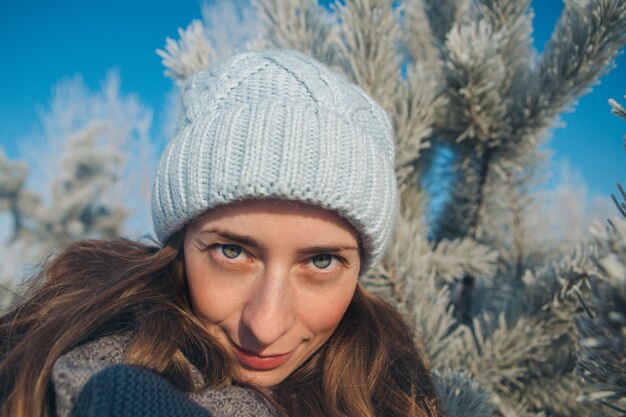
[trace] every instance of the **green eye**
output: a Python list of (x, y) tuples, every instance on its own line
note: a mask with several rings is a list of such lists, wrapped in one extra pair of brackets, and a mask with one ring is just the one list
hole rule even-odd
[(316, 267), (320, 269), (325, 269), (329, 267), (331, 265), (333, 258), (331, 255), (327, 254), (319, 254), (321, 255), (316, 255), (312, 257), (312, 261), (315, 266)]
[(224, 256), (230, 259), (232, 259), (236, 258), (241, 254), (242, 250), (243, 249), (239, 246), (235, 245), (221, 245), (221, 251)]

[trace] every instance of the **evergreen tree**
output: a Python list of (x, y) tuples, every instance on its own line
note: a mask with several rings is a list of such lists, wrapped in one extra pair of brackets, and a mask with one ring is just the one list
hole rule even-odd
[[(585, 389), (585, 399), (597, 402), (621, 415), (626, 415), (626, 349), (626, 193), (622, 187), (618, 186), (622, 201), (612, 195), (621, 217), (609, 222), (608, 228), (598, 224), (593, 229), (596, 246), (596, 250), (591, 258), (597, 269), (597, 274), (588, 278), (588, 283), (591, 295), (587, 303), (583, 298), (584, 313), (576, 317), (576, 325), (580, 334), (580, 347), (578, 353), (578, 372), (589, 385)], [(626, 111), (615, 100), (610, 100), (613, 113), (626, 120)]]
[[(391, 118), (396, 136), (396, 172), (402, 196), (395, 237), (383, 260), (363, 280), (362, 285), (393, 302), (415, 328), (416, 340), (427, 353), (445, 409), (449, 416), (553, 416), (626, 415), (624, 365), (626, 358), (626, 219), (613, 220), (608, 227), (596, 226), (593, 236), (556, 240), (546, 229), (547, 217), (537, 192), (548, 159), (540, 148), (559, 115), (607, 72), (626, 40), (626, 3), (622, 0), (569, 0), (542, 55), (532, 48), (532, 13), (529, 0), (344, 0), (329, 10), (313, 0), (252, 0), (256, 15), (235, 10), (229, 2), (219, 0), (203, 9), (204, 23), (195, 20), (160, 52), (169, 75), (178, 82), (237, 49), (275, 47), (294, 48), (316, 57), (361, 86), (383, 106)], [(100, 196), (110, 185), (118, 183), (124, 159), (95, 145), (111, 125), (93, 120), (72, 133), (73, 151), (63, 158), (66, 167), (54, 182), (55, 194), (49, 207), (35, 194), (25, 190), (27, 169), (0, 156), (0, 207), (11, 215), (14, 240), (24, 241), (23, 236), (45, 236), (51, 248), (67, 239), (121, 232), (122, 205), (107, 206)], [(215, 35), (233, 30), (214, 26), (225, 21), (235, 25), (243, 21), (246, 32), (233, 37)], [(619, 211), (626, 218), (626, 202), (615, 199)], [(614, 112), (624, 118), (624, 109), (612, 101)], [(231, 19), (217, 19), (215, 13), (230, 13)]]
[[(52, 251), (73, 240), (85, 238), (110, 238), (126, 234), (124, 222), (132, 206), (132, 199), (126, 198), (124, 188), (129, 185), (135, 195), (141, 195), (141, 179), (145, 182), (141, 204), (145, 206), (149, 190), (150, 167), (146, 144), (152, 114), (133, 97), (120, 96), (118, 76), (110, 73), (100, 92), (94, 94), (87, 91), (79, 78), (59, 84), (48, 111), (42, 117), (45, 144), (32, 152), (40, 159), (37, 167), (48, 182), (50, 194), (37, 193), (27, 188), (29, 169), (25, 163), (11, 162), (0, 152), (0, 212), (9, 217), (11, 226), (10, 232), (0, 237), (6, 241), (1, 255), (3, 265), (0, 281), (7, 281), (24, 274), (17, 269), (27, 262), (37, 262)], [(133, 162), (133, 175), (128, 174), (128, 160)]]
[[(626, 2), (619, 0), (568, 1), (545, 51), (539, 56), (532, 46), (532, 14), (529, 0), (404, 0), (350, 0), (335, 3), (331, 12), (312, 0), (253, 0), (263, 26), (257, 46), (296, 48), (325, 62), (365, 89), (389, 112), (395, 131), (397, 176), (402, 192), (402, 205), (394, 240), (383, 261), (362, 281), (370, 290), (391, 299), (415, 326), (418, 344), (422, 342), (434, 368), (442, 372), (440, 392), (450, 415), (553, 416), (587, 416), (596, 411), (611, 415), (617, 409), (598, 405), (598, 398), (611, 402), (624, 392), (623, 379), (601, 373), (605, 365), (620, 367), (625, 345), (605, 329), (624, 303), (598, 309), (612, 292), (596, 290), (603, 270), (598, 248), (620, 239), (620, 227), (609, 238), (556, 241), (546, 230), (547, 219), (536, 193), (547, 158), (539, 149), (561, 113), (607, 72), (626, 39)], [(177, 69), (170, 62), (184, 62), (168, 47), (165, 63), (180, 81), (193, 69)], [(192, 55), (193, 45), (182, 35), (178, 47)], [(602, 349), (603, 361), (583, 349)], [(445, 201), (433, 206), (434, 193), (446, 196)], [(615, 342), (620, 356), (602, 346)], [(582, 378), (595, 384), (590, 395)], [(585, 319), (591, 305), (599, 310)], [(485, 391), (470, 389), (475, 382)]]

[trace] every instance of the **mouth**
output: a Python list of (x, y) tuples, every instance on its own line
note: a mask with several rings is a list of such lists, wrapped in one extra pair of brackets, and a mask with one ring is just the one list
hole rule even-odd
[(231, 341), (231, 343), (239, 360), (244, 367), (254, 370), (271, 370), (279, 367), (285, 363), (290, 358), (294, 351), (291, 351), (286, 353), (274, 355), (261, 355), (243, 348)]

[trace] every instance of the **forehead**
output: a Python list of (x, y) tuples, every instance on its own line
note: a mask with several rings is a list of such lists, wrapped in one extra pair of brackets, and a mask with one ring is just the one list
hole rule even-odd
[(318, 206), (301, 202), (272, 199), (252, 199), (233, 203), (212, 209), (201, 215), (190, 225), (190, 229), (195, 230), (209, 224), (238, 224), (252, 222), (256, 225), (260, 222), (271, 222), (282, 224), (297, 222), (301, 224), (316, 224), (341, 229), (358, 241), (357, 233), (350, 223), (336, 213)]

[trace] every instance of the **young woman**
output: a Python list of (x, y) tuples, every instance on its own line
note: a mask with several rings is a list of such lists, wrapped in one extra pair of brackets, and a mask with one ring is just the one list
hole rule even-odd
[[(30, 293), (0, 320), (0, 399), (2, 416), (86, 415), (109, 400), (118, 402), (139, 401), (164, 410), (173, 405), (191, 416), (197, 411), (227, 415), (368, 416), (440, 416), (439, 407), (429, 372), (398, 312), (360, 287), (357, 281), (381, 255), (390, 236), (397, 204), (391, 126), (383, 110), (359, 88), (342, 80), (319, 63), (297, 52), (279, 50), (241, 54), (191, 77), (182, 88), (183, 113), (178, 132), (163, 154), (154, 182), (152, 208), (155, 231), (163, 247), (153, 247), (127, 240), (74, 242), (43, 265)], [(158, 415), (133, 406), (134, 415)]]

